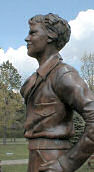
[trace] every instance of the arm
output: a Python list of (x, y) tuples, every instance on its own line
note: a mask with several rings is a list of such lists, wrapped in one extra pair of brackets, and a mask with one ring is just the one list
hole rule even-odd
[(64, 170), (64, 172), (72, 172), (79, 168), (88, 158), (94, 151), (94, 96), (89, 89), (85, 83), (80, 77), (78, 73), (74, 71), (75, 72), (71, 72), (65, 73), (62, 77), (62, 72), (58, 75), (57, 79), (57, 83), (60, 83), (56, 85), (56, 89), (55, 89), (60, 99), (64, 102), (71, 106), (71, 108), (72, 108), (82, 115), (86, 123), (85, 130), (84, 134), (83, 135), (79, 141), (66, 155), (67, 156), (61, 156), (58, 160), (60, 164)]

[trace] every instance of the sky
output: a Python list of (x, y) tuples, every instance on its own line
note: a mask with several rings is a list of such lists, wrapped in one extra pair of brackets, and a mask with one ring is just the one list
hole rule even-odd
[(13, 64), (18, 70), (18, 71), (24, 80), (34, 72), (38, 67), (38, 63), (35, 59), (28, 56), (27, 57), (27, 53), (26, 44), (24, 40), (28, 33), (29, 28), (28, 25), (28, 19), (32, 17), (37, 14), (42, 14), (53, 13), (57, 14), (68, 21), (71, 27), (71, 37), (69, 42), (60, 52), (65, 62), (71, 65), (77, 69), (79, 72), (80, 70), (80, 58), (86, 53), (94, 53), (94, 0), (45, 0), (14, 0), (16, 1), (10, 0), (0, 0), (0, 47), (3, 49), (0, 49), (0, 64), (4, 61), (8, 60), (13, 63)]

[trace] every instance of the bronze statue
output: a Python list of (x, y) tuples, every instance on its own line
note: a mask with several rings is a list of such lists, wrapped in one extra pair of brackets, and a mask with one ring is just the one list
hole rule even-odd
[[(66, 20), (62, 19), (57, 15), (51, 13), (47, 15), (39, 15), (35, 16), (29, 20), (30, 31), (28, 37), (26, 38), (28, 53), (28, 55), (37, 59), (39, 63), (39, 67), (35, 73), (27, 79), (21, 89), (21, 93), (25, 100), (26, 106), (26, 114), (25, 133), (25, 137), (28, 138), (29, 144), (29, 157), (28, 172), (73, 172), (79, 168), (88, 158), (94, 151), (94, 96), (86, 84), (81, 78), (76, 70), (72, 66), (68, 65), (63, 62), (59, 52), (65, 45), (69, 41), (71, 30), (69, 25)], [(72, 147), (68, 139), (74, 134), (73, 119), (73, 110), (76, 110), (84, 119), (86, 123), (84, 134), (76, 145)]]

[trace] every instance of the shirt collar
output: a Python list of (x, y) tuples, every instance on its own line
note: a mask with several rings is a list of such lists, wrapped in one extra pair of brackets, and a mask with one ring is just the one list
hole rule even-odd
[(61, 58), (60, 54), (59, 53), (54, 55), (53, 55), (47, 60), (45, 61), (47, 62), (45, 62), (41, 65), (40, 66), (37, 70), (36, 72), (43, 78), (45, 79), (45, 78), (50, 71), (58, 64)]

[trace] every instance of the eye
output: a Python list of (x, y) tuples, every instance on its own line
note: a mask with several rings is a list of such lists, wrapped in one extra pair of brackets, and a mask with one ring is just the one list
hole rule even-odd
[(30, 31), (29, 34), (32, 35), (36, 35), (36, 32)]
[(31, 35), (35, 35), (35, 32), (32, 32)]

